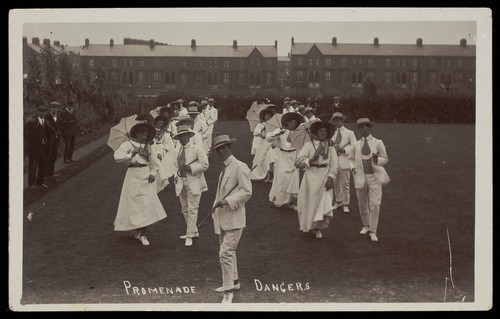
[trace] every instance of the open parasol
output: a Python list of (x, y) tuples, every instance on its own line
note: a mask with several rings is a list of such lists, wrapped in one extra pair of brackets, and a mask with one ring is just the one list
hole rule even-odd
[(267, 133), (270, 133), (279, 128), (280, 129), (282, 129), (281, 122), (281, 117), (284, 115), (276, 112), (269, 120), (265, 122), (265, 128)]
[(300, 124), (294, 131), (290, 133), (289, 137), (291, 144), (292, 147), (298, 150), (300, 150), (307, 141), (311, 141), (312, 139), (311, 132), (310, 134), (309, 128), (311, 124), (317, 121), (319, 121), (319, 119), (314, 119), (314, 120)]
[(114, 152), (120, 147), (122, 143), (130, 139), (129, 135), (130, 131), (134, 125), (142, 122), (134, 120), (137, 115), (135, 114), (128, 117), (122, 118), (118, 124), (114, 126), (110, 129), (110, 134), (108, 139), (107, 144)]
[(279, 107), (273, 104), (265, 104), (265, 108), (271, 109), (273, 112), (274, 113), (282, 113), (282, 109)]
[(260, 121), (260, 116), (259, 118), (260, 111), (261, 111), (267, 107), (263, 104), (258, 104), (255, 100), (252, 104), (252, 105), (248, 111), (247, 110), (246, 118), (249, 123), (250, 129), (252, 133), (255, 127)]

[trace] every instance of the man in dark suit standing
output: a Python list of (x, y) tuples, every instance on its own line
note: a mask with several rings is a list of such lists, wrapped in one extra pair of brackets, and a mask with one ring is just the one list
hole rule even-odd
[(48, 144), (49, 150), (49, 155), (47, 171), (47, 177), (51, 178), (58, 176), (54, 174), (55, 166), (55, 161), (56, 161), (61, 138), (62, 128), (62, 121), (59, 115), (60, 105), (58, 102), (50, 102), (49, 107), (50, 112), (45, 118), (48, 126), (49, 134)]
[(75, 144), (75, 138), (77, 130), (78, 121), (74, 113), (73, 105), (73, 101), (68, 101), (66, 107), (60, 114), (62, 122), (62, 136), (64, 140), (65, 147), (64, 152), (64, 163), (70, 163), (75, 161), (72, 158), (74, 150)]
[(48, 110), (45, 104), (41, 101), (36, 101), (34, 105), (37, 105), (37, 117), (34, 118), (27, 121), (24, 131), (24, 140), (25, 150), (28, 155), (29, 162), (28, 175), (28, 184), (30, 188), (42, 187), (47, 188), (47, 186), (44, 182), (47, 166), (49, 152), (48, 141), (49, 133), (48, 126), (45, 119)]

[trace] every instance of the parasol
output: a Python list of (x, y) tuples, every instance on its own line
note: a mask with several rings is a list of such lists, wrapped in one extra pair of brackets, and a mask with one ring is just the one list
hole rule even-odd
[(265, 128), (267, 133), (270, 133), (279, 128), (280, 129), (282, 129), (281, 124), (281, 117), (284, 115), (276, 112), (269, 120), (265, 122)]
[(291, 142), (291, 146), (299, 151), (307, 141), (311, 141), (311, 134), (308, 128), (312, 125), (311, 124), (317, 121), (319, 121), (319, 119), (314, 119), (314, 120), (300, 124), (294, 131), (290, 133), (289, 138)]
[(261, 111), (266, 108), (266, 106), (262, 104), (258, 104), (254, 101), (252, 105), (248, 111), (247, 110), (246, 119), (248, 120), (250, 128), (250, 130), (252, 133), (255, 127), (260, 121), (260, 116), (259, 118), (260, 111)]
[(130, 131), (134, 125), (142, 122), (134, 120), (137, 115), (135, 114), (128, 117), (122, 118), (118, 124), (114, 126), (110, 129), (110, 134), (108, 139), (107, 144), (114, 152), (120, 147), (122, 143), (130, 139), (129, 135)]
[(271, 109), (274, 113), (282, 113), (282, 109), (277, 106), (273, 104), (265, 104), (265, 108)]

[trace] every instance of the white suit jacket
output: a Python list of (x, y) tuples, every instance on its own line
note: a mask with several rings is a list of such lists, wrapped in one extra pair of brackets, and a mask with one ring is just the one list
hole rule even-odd
[(216, 234), (220, 234), (220, 230), (230, 230), (244, 228), (246, 225), (245, 203), (249, 200), (252, 194), (252, 185), (250, 177), (250, 170), (246, 164), (238, 160), (232, 155), (223, 162), (226, 166), (223, 178), (221, 179), (222, 171), (219, 176), (219, 180), (215, 202), (225, 199), (229, 205), (217, 208), (212, 216), (214, 221), (214, 229)]
[[(385, 170), (382, 166), (388, 163), (388, 157), (386, 151), (385, 146), (382, 141), (375, 138), (371, 135), (366, 138), (372, 154), (374, 153), (379, 155), (377, 163), (372, 162), (374, 173), (377, 178), (383, 185), (388, 183), (390, 180)], [(355, 188), (363, 188), (365, 184), (365, 177), (363, 165), (362, 160), (362, 155), (361, 151), (363, 144), (364, 137), (356, 142), (354, 146), (350, 151), (348, 156), (349, 166), (351, 170), (354, 168), (356, 169), (356, 174), (353, 174), (354, 180)]]
[(207, 184), (203, 172), (207, 170), (209, 166), (208, 158), (205, 151), (199, 145), (194, 145), (190, 142), (188, 142), (185, 147), (186, 164), (191, 167), (192, 172), (186, 172), (186, 178), (182, 178), (177, 175), (178, 169), (178, 159), (182, 146), (179, 142), (175, 149), (175, 156), (174, 165), (177, 170), (174, 179), (175, 183), (176, 195), (179, 196), (184, 186), (189, 194), (198, 195), (208, 190)]
[(218, 112), (216, 108), (212, 106), (207, 106), (203, 113), (206, 119), (206, 123), (208, 127), (207, 134), (209, 135), (213, 133), (214, 125), (215, 123), (218, 119)]
[(346, 152), (345, 154), (341, 154), (338, 156), (339, 166), (340, 169), (350, 169), (349, 165), (348, 156), (351, 150), (356, 143), (356, 138), (354, 132), (342, 126), (341, 128), (336, 130), (331, 140), (335, 142), (337, 135), (340, 130), (341, 136), (341, 141), (339, 147), (344, 149)]
[(200, 116), (199, 114), (194, 123), (193, 128), (194, 131), (199, 133), (201, 137), (202, 140), (204, 140), (209, 137), (208, 129), (209, 131), (209, 129), (205, 121), (204, 120), (199, 118)]

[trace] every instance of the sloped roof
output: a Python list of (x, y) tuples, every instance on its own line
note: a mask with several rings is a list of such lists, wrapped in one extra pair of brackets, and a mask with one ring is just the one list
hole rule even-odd
[[(62, 47), (51, 44), (50, 46), (51, 50), (53, 53), (58, 54), (68, 50), (65, 48), (64, 50)], [(27, 43), (28, 48), (32, 49), (33, 50), (37, 53), (41, 53), (42, 51), (43, 45), (41, 46), (31, 43)]]
[(194, 49), (190, 46), (166, 45), (157, 45), (153, 48), (150, 48), (149, 45), (115, 45), (112, 47), (108, 44), (91, 44), (83, 48), (75, 49), (77, 54), (79, 51), (81, 56), (85, 56), (106, 57), (110, 56), (123, 57), (218, 57), (237, 58), (248, 57), (255, 48), (261, 53), (263, 57), (277, 57), (277, 49), (273, 46), (239, 46), (235, 48), (231, 46), (211, 46), (197, 45)]
[(306, 55), (313, 46), (315, 44), (323, 55), (355, 55), (378, 56), (451, 56), (474, 57), (476, 54), (476, 45), (468, 45), (462, 48), (459, 44), (455, 45), (424, 45), (420, 47), (415, 44), (379, 44), (377, 47), (372, 44), (345, 44), (339, 43), (335, 46), (330, 43), (294, 43), (291, 49), (291, 53), (298, 55)]

